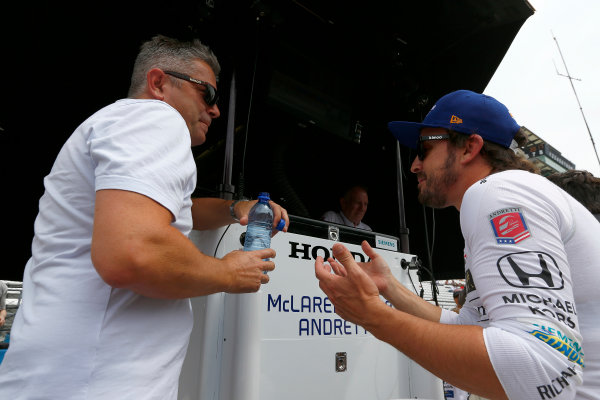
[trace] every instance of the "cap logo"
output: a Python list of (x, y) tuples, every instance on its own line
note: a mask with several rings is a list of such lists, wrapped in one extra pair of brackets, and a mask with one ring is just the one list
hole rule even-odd
[(451, 124), (459, 124), (463, 123), (463, 120), (460, 118), (454, 115), (452, 115), (450, 121)]

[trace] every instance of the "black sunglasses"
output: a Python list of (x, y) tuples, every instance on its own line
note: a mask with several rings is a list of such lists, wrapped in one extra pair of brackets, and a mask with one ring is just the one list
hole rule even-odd
[(164, 73), (172, 76), (176, 78), (188, 81), (202, 86), (205, 88), (204, 97), (205, 102), (209, 106), (213, 106), (218, 100), (218, 94), (217, 89), (208, 82), (196, 79), (184, 74), (172, 71), (166, 71), (165, 69)]
[(423, 146), (423, 142), (425, 141), (434, 140), (442, 140), (447, 139), (449, 138), (449, 134), (443, 134), (439, 135), (421, 136), (420, 136), (417, 142), (416, 151), (417, 156), (421, 162), (422, 161), (423, 161), (426, 156), (426, 152)]

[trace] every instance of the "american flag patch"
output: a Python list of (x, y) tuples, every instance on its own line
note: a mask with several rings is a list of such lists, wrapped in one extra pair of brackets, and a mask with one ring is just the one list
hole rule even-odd
[(515, 244), (527, 238), (531, 235), (524, 218), (523, 214), (519, 208), (508, 208), (504, 209), (498, 210), (489, 215), (490, 221), (496, 240), (498, 244)]

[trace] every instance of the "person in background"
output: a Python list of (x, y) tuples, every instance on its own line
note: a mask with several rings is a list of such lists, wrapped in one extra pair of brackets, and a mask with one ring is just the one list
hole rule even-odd
[[(444, 394), (444, 400), (469, 400), (469, 393), (449, 383), (450, 382), (443, 382)], [(453, 299), (456, 305), (451, 311), (458, 313), (464, 304), (466, 297), (466, 291), (464, 287), (456, 287), (453, 291)], [(451, 284), (456, 284), (453, 280)], [(449, 284), (447, 280), (445, 284)]]
[[(178, 382), (193, 323), (190, 298), (220, 292), (238, 293), (255, 292), (270, 278), (264, 272), (274, 270), (274, 250), (233, 251), (218, 259), (202, 253), (187, 237), (192, 229), (211, 229), (238, 222), (246, 224), (249, 210), (256, 201), (234, 201), (212, 198), (192, 199), (197, 171), (191, 147), (203, 144), (212, 121), (221, 114), (217, 104), (217, 78), (220, 66), (213, 52), (198, 40), (182, 41), (159, 35), (142, 44), (135, 62), (128, 96), (96, 112), (77, 128), (60, 151), (50, 173), (44, 180), (45, 192), (39, 202), (39, 212), (35, 222), (31, 258), (26, 265), (23, 281), (22, 303), (14, 320), (11, 343), (0, 369), (0, 399), (146, 399), (175, 400), (178, 396)], [(276, 223), (283, 219), (289, 224), (286, 210), (271, 202)]]
[(8, 287), (4, 281), (0, 280), (0, 327), (4, 326), (6, 319), (7, 314), (6, 307), (6, 300), (8, 291)]
[(321, 218), (324, 221), (331, 222), (356, 228), (371, 231), (372, 229), (362, 221), (367, 210), (368, 204), (368, 195), (367, 190), (364, 186), (358, 185), (354, 185), (345, 190), (341, 197), (339, 199), (340, 211), (326, 211)]
[(458, 313), (460, 312), (460, 310), (464, 304), (466, 299), (466, 292), (465, 288), (455, 288), (453, 292), (453, 299), (456, 305), (451, 311)]
[[(453, 206), (460, 212), (460, 223), (464, 241), (466, 302), (459, 314), (428, 303), (396, 280), (385, 260), (364, 240), (361, 247), (371, 261), (359, 264), (341, 243), (334, 243), (328, 263), (317, 256), (315, 271), (320, 287), (330, 299), (339, 317), (361, 326), (378, 338), (392, 345), (441, 379), (472, 394), (492, 399), (530, 400), (534, 399), (569, 400), (597, 399), (600, 392), (600, 304), (596, 295), (600, 280), (600, 225), (584, 206), (539, 174), (534, 166), (516, 153), (516, 149), (526, 143), (526, 136), (504, 105), (492, 97), (466, 90), (458, 90), (440, 98), (421, 123), (401, 121), (389, 123), (388, 127), (400, 143), (417, 150), (411, 169), (417, 176), (419, 201), (427, 206), (438, 208)], [(381, 301), (380, 295), (388, 300), (392, 307)]]
[(583, 170), (570, 170), (565, 172), (552, 174), (546, 177), (555, 184), (560, 187), (581, 203), (600, 221), (600, 178), (593, 176), (590, 172)]

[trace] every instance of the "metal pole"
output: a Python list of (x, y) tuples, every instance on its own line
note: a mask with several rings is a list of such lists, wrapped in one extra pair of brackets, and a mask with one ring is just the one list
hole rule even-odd
[(574, 93), (581, 113), (589, 135), (592, 143), (595, 154), (600, 166), (600, 158), (597, 151), (589, 126), (586, 119), (580, 102), (575, 89), (573, 82), (573, 77), (569, 74), (567, 66), (561, 50), (559, 46), (558, 42), (555, 36), (553, 34), (553, 38), (556, 43), (558, 50), (564, 65), (566, 71), (566, 75), (560, 74), (558, 75), (564, 76), (568, 78)]
[(405, 208), (403, 192), (402, 165), (399, 141), (395, 141), (396, 143), (396, 162), (397, 184), (397, 192), (399, 215), (400, 248), (403, 253), (408, 254), (410, 253), (409, 246), (409, 237), (408, 235), (409, 231), (406, 226), (405, 213)]
[(225, 155), (223, 175), (223, 179), (222, 183), (219, 187), (220, 197), (224, 199), (232, 199), (236, 188), (232, 184), (233, 153), (234, 149), (235, 117), (236, 91), (235, 72), (232, 72), (228, 110), (228, 117), (226, 135)]

